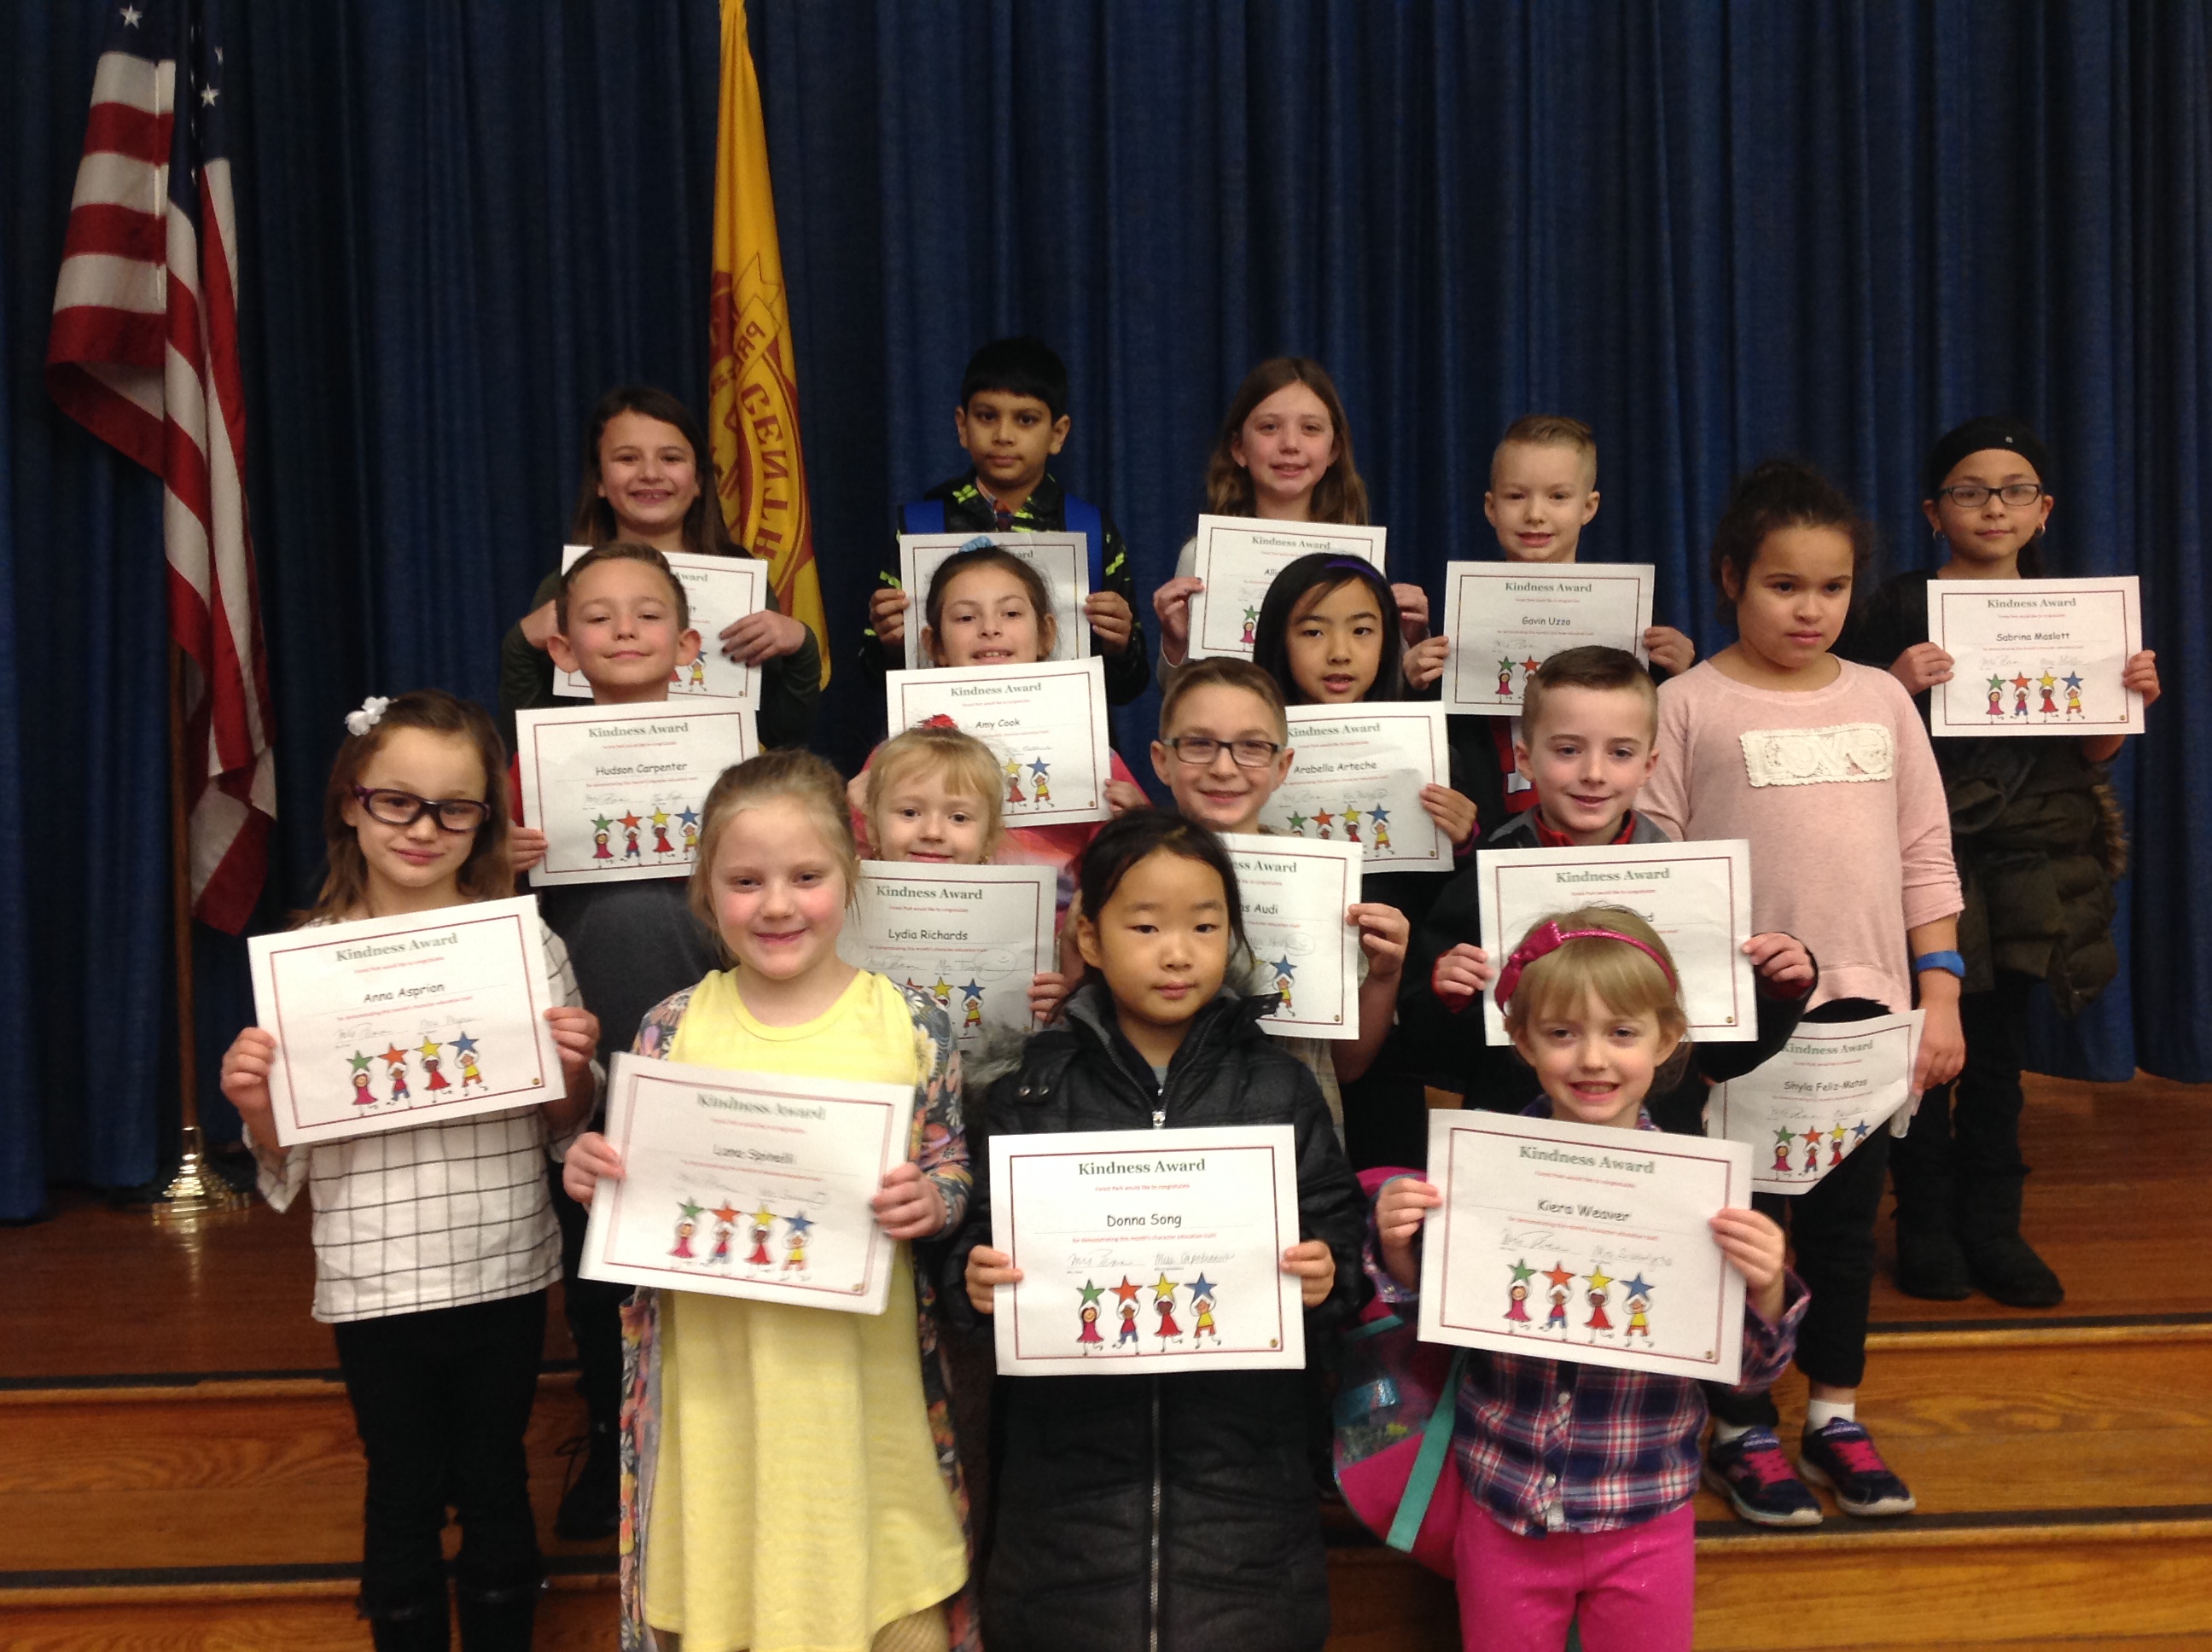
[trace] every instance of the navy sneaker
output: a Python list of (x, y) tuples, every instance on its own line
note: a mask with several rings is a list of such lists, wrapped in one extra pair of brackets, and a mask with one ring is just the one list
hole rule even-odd
[(1725, 1442), (1716, 1438), (1706, 1456), (1702, 1476), (1708, 1485), (1728, 1498), (1741, 1518), (1757, 1524), (1777, 1527), (1802, 1527), (1819, 1524), (1823, 1518), (1819, 1503), (1791, 1467), (1773, 1430), (1759, 1425)]
[(1862, 1517), (1892, 1516), (1911, 1513), (1917, 1502), (1904, 1481), (1887, 1467), (1866, 1429), (1855, 1420), (1838, 1417), (1814, 1431), (1808, 1430), (1801, 1438), (1801, 1462), (1805, 1479), (1833, 1491), (1838, 1507), (1846, 1514)]

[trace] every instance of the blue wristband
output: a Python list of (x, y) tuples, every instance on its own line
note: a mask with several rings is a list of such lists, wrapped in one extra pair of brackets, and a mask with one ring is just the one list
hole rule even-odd
[(1966, 962), (1959, 951), (1933, 951), (1913, 959), (1912, 972), (1917, 975), (1931, 969), (1945, 971), (1963, 981), (1966, 969)]

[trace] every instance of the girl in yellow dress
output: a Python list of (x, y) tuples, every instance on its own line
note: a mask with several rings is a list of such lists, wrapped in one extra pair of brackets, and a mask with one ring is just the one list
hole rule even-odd
[[(946, 1234), (962, 1219), (970, 1186), (950, 1023), (933, 997), (842, 962), (836, 944), (859, 877), (842, 780), (826, 763), (804, 751), (779, 750), (725, 773), (707, 801), (691, 897), (734, 963), (657, 1007), (640, 1027), (637, 1054), (708, 1066), (914, 1085), (916, 1099), (910, 1159), (888, 1171), (872, 1202), (878, 1224), (898, 1245), (889, 1309), (872, 1316), (688, 1292), (640, 1290), (625, 1314), (629, 1382), (623, 1412), (623, 1645), (628, 1652), (916, 1651), (973, 1646), (964, 1503), (936, 1353), (927, 1279), (915, 1270), (907, 1242)], [(587, 1133), (570, 1151), (564, 1177), (573, 1196), (587, 1203), (598, 1179), (622, 1175), (620, 1157), (602, 1135)]]

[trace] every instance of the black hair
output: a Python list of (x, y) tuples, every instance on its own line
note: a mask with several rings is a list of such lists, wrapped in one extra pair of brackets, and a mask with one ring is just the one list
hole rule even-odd
[(961, 384), (960, 405), (964, 410), (978, 392), (994, 390), (1042, 400), (1055, 422), (1066, 410), (1069, 394), (1067, 370), (1059, 355), (1040, 339), (1024, 336), (991, 341), (977, 349), (968, 362)]
[(1761, 462), (1735, 482), (1715, 529), (1708, 567), (1723, 619), (1733, 619), (1735, 604), (1727, 595), (1726, 575), (1732, 573), (1740, 592), (1747, 587), (1759, 549), (1769, 534), (1790, 527), (1832, 529), (1844, 534), (1852, 547), (1853, 607), (1863, 594), (1874, 548), (1873, 528), (1840, 489), (1812, 465), (1794, 458), (1772, 458)]
[[(1950, 473), (1974, 452), (2003, 450), (2016, 453), (2034, 472), (2047, 497), (2053, 497), (2050, 485), (2052, 468), (2048, 449), (2036, 432), (2024, 422), (2007, 416), (1987, 416), (1972, 419), (1944, 434), (1932, 447), (1926, 461), (1923, 498), (1932, 504)], [(2043, 578), (2047, 572), (2044, 549), (2048, 526), (2039, 530), (2021, 548), (2017, 557), (2017, 569), (2023, 578)]]
[(1362, 697), (1365, 701), (1400, 698), (1402, 640), (1398, 604), (1389, 581), (1381, 570), (1360, 558), (1328, 553), (1314, 553), (1289, 562), (1270, 584), (1255, 628), (1254, 660), (1278, 683), (1286, 706), (1312, 703), (1291, 674), (1287, 637), (1293, 610), (1310, 591), (1332, 591), (1354, 580), (1362, 580), (1376, 598), (1381, 616), (1382, 647), (1376, 677)]
[(1082, 854), (1078, 877), (1082, 913), (1096, 924), (1129, 870), (1152, 853), (1162, 850), (1207, 865), (1219, 875), (1224, 886), (1232, 944), (1230, 951), (1232, 973), (1238, 956), (1247, 951), (1237, 873), (1227, 849), (1212, 830), (1177, 813), (1155, 807), (1133, 809), (1108, 822)]

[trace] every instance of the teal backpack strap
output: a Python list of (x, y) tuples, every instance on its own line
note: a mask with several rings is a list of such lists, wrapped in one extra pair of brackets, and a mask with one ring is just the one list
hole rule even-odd
[(1413, 1549), (1449, 1450), (1456, 1415), (1456, 1400), (1468, 1351), (1462, 1349), (1454, 1353), (1437, 1404), (1425, 1426), (1420, 1445), (1386, 1540), (1389, 1547), (1410, 1553)]

